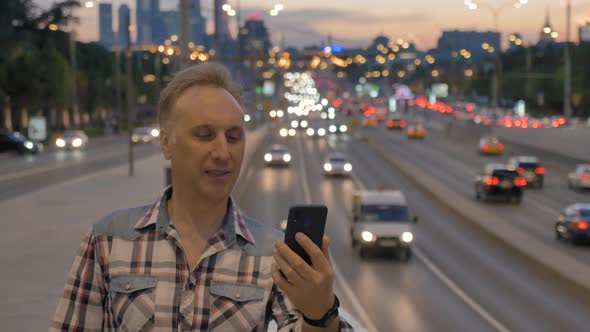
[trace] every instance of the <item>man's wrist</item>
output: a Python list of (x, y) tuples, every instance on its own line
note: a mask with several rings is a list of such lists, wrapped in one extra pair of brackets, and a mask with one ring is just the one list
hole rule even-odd
[(329, 301), (329, 305), (315, 310), (313, 311), (307, 311), (299, 310), (301, 314), (310, 319), (317, 320), (321, 319), (329, 311), (333, 308), (337, 300), (335, 295), (332, 295), (332, 299), (333, 300)]

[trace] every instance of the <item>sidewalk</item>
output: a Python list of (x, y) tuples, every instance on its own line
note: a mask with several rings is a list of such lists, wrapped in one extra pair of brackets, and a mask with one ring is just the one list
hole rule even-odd
[[(4, 267), (0, 273), (2, 282), (0, 289), (3, 299), (0, 305), (0, 320), (3, 324), (3, 330), (12, 331), (38, 331), (47, 330), (58, 299), (62, 292), (67, 273), (84, 233), (99, 219), (110, 212), (117, 209), (148, 204), (155, 200), (165, 185), (164, 170), (166, 163), (159, 154), (140, 161), (135, 164), (135, 177), (128, 177), (126, 164), (87, 175), (12, 199), (0, 202), (0, 224), (4, 230), (0, 234), (0, 249), (2, 253), (0, 265)], [(246, 164), (266, 134), (268, 127), (263, 127), (248, 134), (248, 138), (244, 162)]]

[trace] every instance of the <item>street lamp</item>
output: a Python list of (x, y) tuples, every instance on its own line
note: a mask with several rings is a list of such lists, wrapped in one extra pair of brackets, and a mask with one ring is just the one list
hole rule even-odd
[[(499, 32), (498, 25), (499, 17), (502, 12), (508, 9), (513, 8), (519, 9), (528, 4), (528, 0), (506, 0), (499, 6), (493, 6), (484, 1), (476, 0), (465, 0), (464, 3), (470, 10), (474, 11), (481, 8), (491, 12), (493, 16), (494, 31)], [(499, 48), (494, 57), (496, 66), (492, 80), (492, 107), (498, 107), (498, 96), (502, 70), (501, 47), (501, 37)], [(493, 48), (489, 47), (488, 52), (493, 53)]]

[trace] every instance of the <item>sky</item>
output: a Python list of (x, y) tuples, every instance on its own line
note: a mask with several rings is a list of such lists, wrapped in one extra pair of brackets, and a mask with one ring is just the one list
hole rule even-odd
[[(490, 9), (479, 9), (471, 12), (464, 4), (463, 0), (283, 0), (240, 0), (244, 18), (248, 13), (262, 13), (272, 39), (276, 44), (282, 35), (287, 46), (302, 47), (308, 45), (320, 45), (331, 35), (334, 43), (347, 47), (367, 47), (377, 35), (382, 34), (394, 40), (401, 38), (415, 43), (420, 50), (434, 48), (443, 30), (471, 30), (484, 31), (493, 30), (493, 16)], [(546, 13), (548, 8), (553, 29), (560, 34), (558, 40), (565, 40), (565, 4), (567, 0), (528, 0), (528, 4), (519, 9), (509, 6), (516, 0), (471, 0), (472, 2), (485, 3), (491, 8), (498, 8), (508, 4), (499, 13), (499, 29), (503, 34), (505, 43), (510, 33), (522, 33), (525, 44), (533, 44), (538, 41), (539, 33), (545, 22)], [(80, 8), (75, 13), (82, 19), (76, 28), (80, 41), (98, 41), (98, 6), (90, 9)], [(577, 41), (579, 25), (590, 20), (590, 0), (570, 0), (573, 8), (571, 38)], [(135, 21), (135, 0), (100, 0), (100, 2), (109, 2), (113, 4), (113, 29), (117, 31), (117, 10), (120, 4), (127, 3), (132, 9), (132, 22)], [(212, 0), (200, 0), (204, 15), (208, 20), (208, 32), (212, 31)], [(168, 10), (177, 8), (179, 0), (160, 0), (161, 9)], [(283, 4), (285, 9), (276, 17), (268, 16), (268, 11), (277, 3)], [(55, 0), (35, 0), (41, 8), (48, 8)], [(236, 31), (235, 18), (231, 19), (230, 31)], [(237, 6), (238, 0), (227, 0), (233, 7)]]

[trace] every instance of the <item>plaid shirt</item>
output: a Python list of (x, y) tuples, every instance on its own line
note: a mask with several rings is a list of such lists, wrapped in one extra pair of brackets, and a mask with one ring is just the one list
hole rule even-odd
[[(230, 198), (223, 226), (212, 235), (197, 267), (191, 273), (177, 232), (170, 222), (166, 205), (172, 191), (169, 187), (153, 205), (115, 212), (96, 223), (85, 237), (68, 276), (63, 296), (58, 305), (51, 328), (52, 331), (74, 330), (95, 331), (152, 331), (265, 331), (271, 320), (275, 320), (279, 331), (301, 331), (302, 320), (292, 305), (274, 283), (271, 275), (272, 251), (275, 242), (283, 237), (282, 233), (242, 216)], [(353, 329), (340, 317), (340, 331)]]

